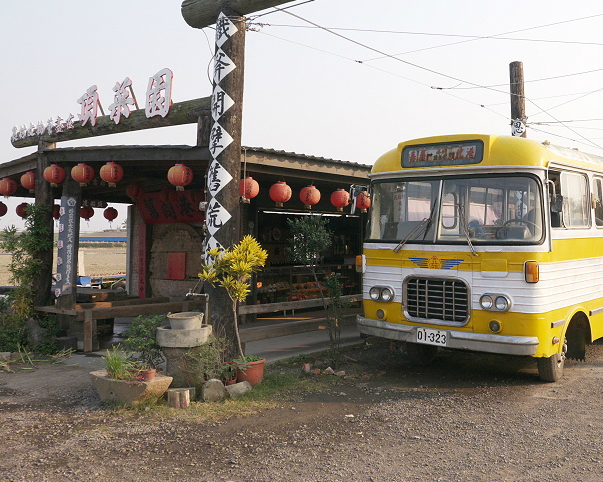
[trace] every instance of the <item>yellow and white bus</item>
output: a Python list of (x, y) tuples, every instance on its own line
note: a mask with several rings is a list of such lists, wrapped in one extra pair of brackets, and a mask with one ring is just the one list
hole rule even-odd
[(603, 336), (603, 158), (522, 138), (506, 136), (474, 135), (453, 135), (417, 139), (402, 143), (378, 159), (371, 172), (372, 208), (361, 260), (363, 268), (363, 315), (356, 320), (360, 333), (405, 342), (410, 360), (415, 363), (429, 363), (439, 347), (493, 353), (536, 357), (540, 378), (554, 382), (562, 376), (565, 358), (585, 359), (586, 345)]

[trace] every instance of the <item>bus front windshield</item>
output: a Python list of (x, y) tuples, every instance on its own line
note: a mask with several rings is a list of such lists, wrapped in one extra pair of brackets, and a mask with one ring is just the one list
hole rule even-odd
[(373, 183), (372, 205), (368, 238), (373, 240), (415, 243), (449, 243), (500, 244), (537, 243), (543, 239), (543, 217), (540, 185), (534, 177), (523, 175), (508, 176), (481, 176), (378, 181)]

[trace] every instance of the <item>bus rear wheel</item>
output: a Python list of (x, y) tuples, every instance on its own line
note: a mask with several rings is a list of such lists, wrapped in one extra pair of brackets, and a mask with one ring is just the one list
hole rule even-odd
[(537, 359), (539, 376), (543, 381), (550, 382), (556, 382), (562, 377), (564, 369), (565, 357), (565, 353), (561, 352), (549, 357)]
[(406, 342), (406, 351), (409, 362), (414, 365), (426, 365), (430, 363), (434, 358), (437, 352), (438, 347), (433, 345), (429, 345), (410, 342)]

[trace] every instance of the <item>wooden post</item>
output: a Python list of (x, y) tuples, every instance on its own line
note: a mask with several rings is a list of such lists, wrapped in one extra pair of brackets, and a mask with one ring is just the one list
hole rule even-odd
[[(216, 53), (214, 63), (214, 92), (212, 98), (212, 114), (213, 122), (209, 137), (210, 162), (208, 168), (206, 180), (207, 208), (206, 213), (206, 250), (217, 247), (229, 248), (240, 241), (239, 185), (241, 162), (241, 133), (244, 74), (245, 18), (224, 7), (216, 24)], [(229, 356), (235, 356), (237, 352), (237, 341), (235, 325), (235, 315), (232, 309), (232, 303), (225, 289), (212, 287), (209, 283), (205, 283), (205, 292), (209, 294), (212, 318), (208, 323), (212, 324), (220, 335), (230, 342)]]
[[(510, 81), (511, 103), (511, 122), (520, 121), (525, 125), (526, 120), (525, 107), (524, 85), (523, 66), (522, 62), (517, 61), (510, 63)], [(524, 128), (524, 130), (520, 137), (528, 137)]]
[(176, 389), (167, 389), (168, 402), (168, 406), (172, 408), (187, 408), (190, 404), (190, 388), (180, 388)]
[[(43, 205), (48, 207), (48, 211), (44, 214), (43, 221), (44, 227), (48, 230), (50, 239), (53, 240), (53, 218), (52, 214), (53, 204), (52, 188), (49, 183), (44, 180), (43, 175), (44, 170), (49, 164), (43, 150), (53, 148), (57, 145), (40, 141), (38, 145), (36, 177), (35, 180), (35, 204), (39, 206)], [(36, 280), (34, 280), (34, 306), (47, 306), (51, 301), (53, 248), (52, 243), (50, 248), (36, 253), (35, 258), (41, 262), (42, 268)]]

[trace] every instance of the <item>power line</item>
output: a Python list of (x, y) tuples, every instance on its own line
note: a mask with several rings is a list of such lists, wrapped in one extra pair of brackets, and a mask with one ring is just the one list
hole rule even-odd
[(443, 47), (485, 39), (489, 39), (501, 36), (542, 28), (568, 23), (585, 20), (601, 16), (603, 16), (603, 13), (589, 16), (566, 20), (543, 25), (516, 30), (493, 35), (469, 39), (456, 42), (409, 51), (396, 54), (373, 58), (364, 60), (365, 62), (382, 59), (388, 57), (395, 57), (402, 55)]
[[(603, 43), (597, 42), (587, 42), (550, 39), (516, 38), (518, 37), (502, 37), (503, 33), (495, 36), (485, 36), (454, 34), (448, 34), (428, 32), (399, 31), (393, 30), (369, 29), (337, 27), (328, 27), (329, 30), (340, 31), (347, 31), (367, 33), (376, 33), (439, 37), (462, 38), (472, 40), (504, 40), (528, 42), (551, 43), (574, 45), (599, 46), (603, 46)], [(265, 23), (259, 23), (260, 26), (310, 29), (318, 29), (319, 27), (304, 25), (281, 24)], [(427, 48), (437, 48), (440, 46), (435, 46)]]
[[(480, 85), (473, 82), (466, 81), (444, 73), (436, 71), (402, 59), (360, 42), (328, 29), (300, 16), (288, 11), (283, 10), (277, 7), (273, 7), (275, 10), (283, 12), (305, 22), (321, 29), (329, 33), (354, 44), (362, 47), (413, 67), (438, 75), (460, 82), (501, 93), (509, 94), (494, 88)], [(532, 27), (531, 29), (562, 24), (587, 18), (591, 18), (603, 15), (602, 13), (588, 17), (558, 22), (537, 27)], [(599, 149), (603, 148), (574, 130), (568, 126), (564, 126), (569, 130), (575, 134)], [(561, 122), (552, 114), (539, 106), (532, 100), (525, 98), (533, 105), (542, 112), (546, 113), (556, 121)], [(356, 62), (363, 64), (365, 62), (356, 60)], [(530, 30), (528, 29), (521, 29), (519, 31)], [(483, 104), (481, 107), (485, 107)]]

